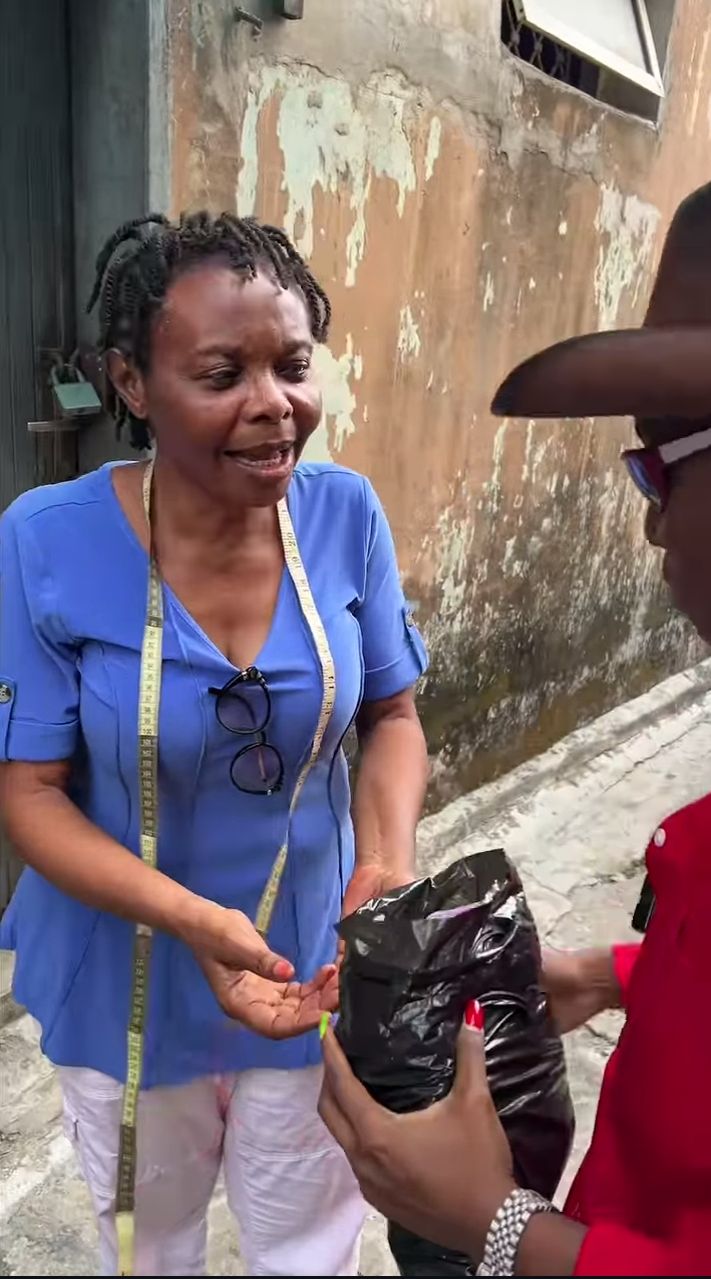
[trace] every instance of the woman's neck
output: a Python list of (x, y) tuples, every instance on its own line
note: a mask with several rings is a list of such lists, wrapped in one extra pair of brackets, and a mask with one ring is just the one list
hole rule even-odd
[(156, 456), (154, 467), (152, 510), (153, 525), (159, 536), (205, 546), (224, 545), (227, 540), (244, 542), (256, 537), (270, 536), (277, 531), (276, 507), (231, 506), (227, 508), (215, 502), (214, 496), (169, 462)]

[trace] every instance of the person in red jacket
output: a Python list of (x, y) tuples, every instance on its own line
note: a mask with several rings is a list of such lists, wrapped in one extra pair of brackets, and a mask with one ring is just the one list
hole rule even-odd
[[(656, 831), (647, 850), (647, 879), (641, 902), (648, 924), (642, 945), (548, 956), (543, 976), (560, 1030), (571, 1030), (605, 1007), (624, 1006), (627, 1022), (605, 1073), (593, 1138), (562, 1213), (515, 1184), (510, 1150), (492, 1103), (486, 1080), (481, 1008), (470, 1005), (460, 1039), (457, 1075), (449, 1097), (424, 1112), (401, 1116), (382, 1110), (355, 1079), (331, 1031), (324, 1042), (326, 1070), (320, 1113), (350, 1159), (367, 1199), (392, 1219), (422, 1236), (469, 1254), (482, 1275), (707, 1275), (711, 1261), (711, 1044), (711, 793), (667, 819)], [(644, 447), (624, 455), (629, 471), (648, 501), (646, 529), (649, 542), (663, 550), (663, 573), (677, 607), (688, 616), (703, 639), (711, 643), (711, 183), (690, 195), (677, 210), (667, 237), (649, 309), (642, 329), (587, 335), (552, 347), (513, 370), (496, 395), (492, 411), (500, 415), (551, 418), (633, 415)]]

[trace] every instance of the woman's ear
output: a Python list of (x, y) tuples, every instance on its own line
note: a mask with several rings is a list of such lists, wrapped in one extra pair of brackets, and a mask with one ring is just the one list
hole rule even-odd
[(106, 361), (106, 366), (108, 374), (115, 391), (119, 395), (135, 418), (144, 420), (148, 415), (147, 410), (145, 384), (143, 376), (132, 361), (116, 348), (112, 348), (107, 352)]

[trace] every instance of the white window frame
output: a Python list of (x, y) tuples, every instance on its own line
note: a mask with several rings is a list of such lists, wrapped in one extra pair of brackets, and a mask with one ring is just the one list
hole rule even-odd
[[(643, 51), (648, 68), (646, 73), (625, 58), (616, 55), (576, 29), (574, 22), (562, 22), (552, 17), (544, 0), (514, 0), (519, 19), (543, 35), (570, 49), (575, 53), (627, 80), (635, 83), (659, 98), (664, 98), (664, 85), (645, 0), (625, 0), (632, 6), (638, 26)], [(572, 11), (577, 3), (594, 3), (594, 0), (569, 0)]]

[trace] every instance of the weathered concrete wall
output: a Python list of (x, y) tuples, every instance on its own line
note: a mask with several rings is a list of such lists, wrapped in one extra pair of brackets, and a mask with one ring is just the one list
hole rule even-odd
[[(96, 311), (88, 317), (84, 308), (93, 287), (96, 255), (104, 241), (120, 222), (169, 204), (169, 89), (166, 0), (69, 0), (69, 23), (71, 39), (72, 123), (72, 184), (74, 195), (74, 224), (77, 312), (77, 335), (80, 342), (90, 344), (96, 337)], [(102, 417), (80, 435), (80, 466), (87, 471), (102, 463), (108, 456), (131, 457), (127, 439), (116, 441), (114, 422)]]
[(640, 505), (617, 461), (630, 429), (621, 423), (538, 424), (494, 421), (486, 408), (498, 379), (514, 362), (546, 342), (587, 329), (635, 323), (643, 312), (664, 228), (679, 198), (711, 170), (711, 60), (708, 0), (678, 0), (668, 62), (669, 92), (660, 129), (621, 115), (520, 65), (499, 45), (499, 0), (306, 0), (303, 22), (268, 22), (261, 38), (233, 20), (230, 0), (168, 0), (174, 113), (171, 198), (174, 209), (204, 205), (257, 214), (285, 224), (332, 294), (335, 318), (330, 349), (319, 359), (329, 408), (314, 449), (371, 475), (391, 517), (409, 596), (419, 603), (434, 660), (422, 701), (435, 768), (434, 799), (446, 798), (541, 749), (570, 728), (688, 661), (693, 647), (658, 586), (656, 558), (643, 548)]

